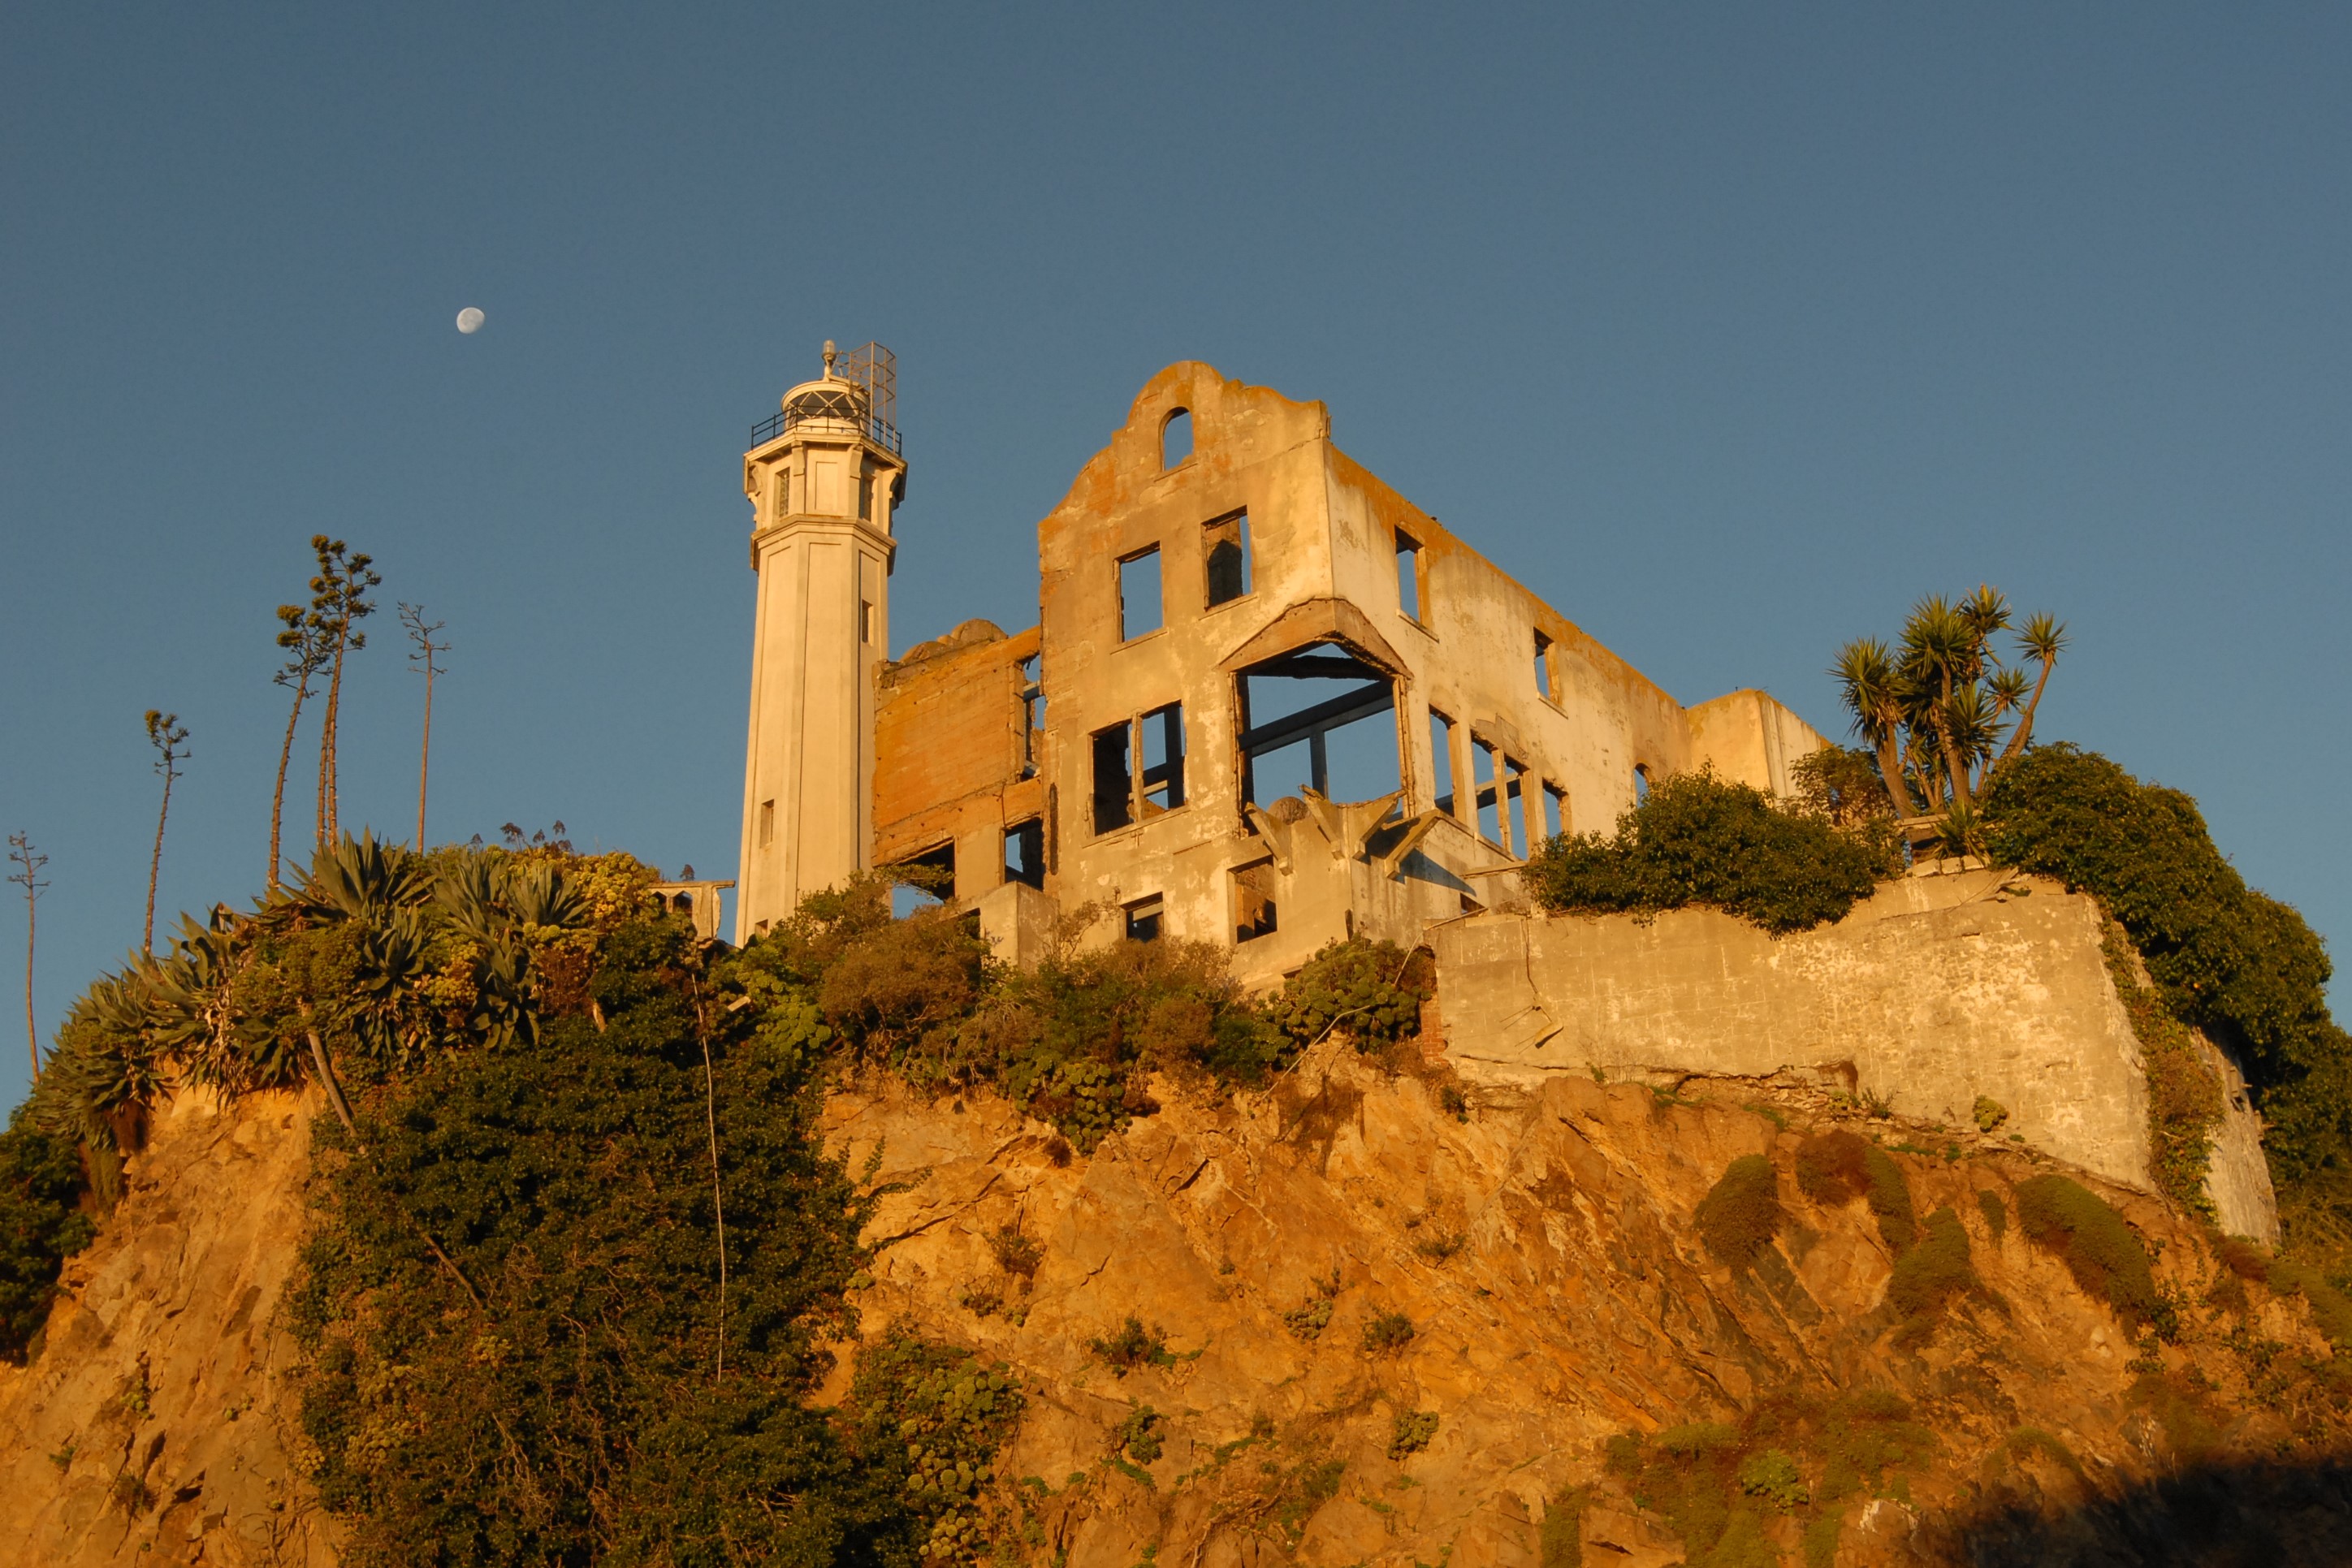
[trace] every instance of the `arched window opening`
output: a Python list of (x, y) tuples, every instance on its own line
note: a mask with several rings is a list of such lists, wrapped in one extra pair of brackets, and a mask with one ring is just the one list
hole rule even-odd
[(1192, 455), (1193, 444), (1192, 417), (1188, 410), (1180, 408), (1171, 412), (1163, 422), (1161, 435), (1163, 470), (1173, 467), (1185, 461)]
[(1636, 804), (1645, 803), (1649, 796), (1651, 779), (1646, 764), (1636, 764), (1633, 770), (1633, 783)]

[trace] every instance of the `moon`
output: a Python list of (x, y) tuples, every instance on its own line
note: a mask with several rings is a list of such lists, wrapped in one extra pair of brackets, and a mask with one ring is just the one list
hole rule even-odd
[(482, 327), (486, 319), (485, 314), (480, 308), (469, 306), (460, 310), (456, 319), (456, 325), (461, 334), (472, 334)]

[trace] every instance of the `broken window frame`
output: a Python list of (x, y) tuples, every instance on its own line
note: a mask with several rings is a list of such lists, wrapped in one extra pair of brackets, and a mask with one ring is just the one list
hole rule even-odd
[[(1255, 768), (1258, 758), (1305, 740), (1309, 745), (1309, 787), (1329, 798), (1328, 736), (1337, 730), (1383, 713), (1395, 714), (1397, 680), (1340, 643), (1326, 638), (1265, 659), (1234, 673), (1234, 687), (1243, 804), (1270, 805), (1258, 798)], [(1252, 723), (1250, 681), (1254, 678), (1359, 679), (1359, 687), (1260, 725)], [(1402, 736), (1393, 733), (1402, 778)]]
[(1541, 630), (1538, 628), (1533, 634), (1533, 674), (1538, 694), (1546, 702), (1557, 705), (1558, 700), (1556, 684), (1557, 674), (1552, 655), (1556, 645), (1553, 640)]
[(1547, 838), (1559, 838), (1569, 832), (1571, 821), (1565, 789), (1554, 781), (1547, 780), (1542, 785), (1545, 823), (1548, 831)]
[(1166, 909), (1163, 894), (1152, 894), (1122, 905), (1123, 934), (1127, 940), (1141, 942), (1158, 941), (1165, 935)]
[[(1203, 525), (1203, 601), (1205, 610), (1213, 611), (1251, 597), (1254, 590), (1248, 512), (1245, 507), (1213, 519)], [(1232, 572), (1226, 583), (1220, 585), (1220, 551), (1231, 549)], [(1221, 586), (1230, 590), (1220, 594)]]
[[(1181, 702), (1162, 705), (1119, 723), (1093, 731), (1089, 738), (1090, 791), (1096, 836), (1125, 830), (1181, 808), (1189, 799), (1186, 787), (1186, 742)], [(1103, 788), (1105, 760), (1116, 755), (1120, 789), (1115, 793)], [(1156, 739), (1160, 761), (1150, 762)], [(1106, 803), (1117, 800), (1117, 810), (1106, 810)]]
[(1271, 857), (1234, 867), (1229, 873), (1230, 916), (1237, 946), (1278, 932), (1278, 904), (1275, 894), (1277, 874)]
[[(1454, 744), (1455, 722), (1443, 711), (1432, 706), (1427, 709), (1433, 761), (1430, 780), (1431, 808), (1454, 817), (1460, 793), (1456, 778), (1456, 761)], [(1444, 782), (1443, 794), (1438, 790), (1441, 777)]]

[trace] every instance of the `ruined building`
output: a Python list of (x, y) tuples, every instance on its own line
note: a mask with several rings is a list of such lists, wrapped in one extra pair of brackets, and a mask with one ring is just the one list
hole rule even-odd
[(1184, 361), (1159, 372), (1039, 528), (1040, 623), (1010, 635), (980, 620), (888, 660), (888, 590), (906, 474), (895, 418), (894, 361), (876, 344), (838, 357), (828, 344), (824, 376), (791, 389), (743, 458), (758, 596), (737, 922), (739, 941), (791, 915), (803, 896), (869, 866), (923, 862), (936, 869), (1006, 958), (1033, 956), (1059, 911), (1098, 905), (1101, 931), (1224, 943), (1244, 980), (1271, 981), (1329, 941), (1356, 934), (1414, 944), (1432, 925), (1516, 902), (1521, 858), (1548, 834), (1607, 827), (1653, 777), (1710, 763), (1722, 776), (1785, 794), (1791, 764), (1824, 739), (1765, 693), (1747, 689), (1686, 708), (1336, 447), (1327, 410)]

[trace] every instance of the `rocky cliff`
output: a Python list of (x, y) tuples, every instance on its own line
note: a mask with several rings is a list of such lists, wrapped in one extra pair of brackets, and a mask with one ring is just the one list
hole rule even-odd
[[(2021, 1223), (2020, 1185), (2058, 1168), (2046, 1157), (1845, 1113), (1816, 1091), (1692, 1079), (1676, 1092), (1572, 1077), (1464, 1096), (1442, 1066), (1391, 1072), (1327, 1042), (1265, 1092), (1222, 1105), (1161, 1081), (1159, 1110), (1086, 1156), (992, 1096), (921, 1100), (886, 1082), (838, 1092), (826, 1106), (827, 1137), (880, 1193), (865, 1333), (907, 1327), (973, 1346), (1028, 1390), (1025, 1416), (984, 1487), (989, 1526), (1011, 1560), (1061, 1565), (1448, 1564), (2243, 1561), (2201, 1554), (2200, 1531), (2277, 1563), (2352, 1561), (2352, 1500), (2341, 1480), (2344, 1396), (2305, 1301), (2271, 1292), (2256, 1267), (2146, 1197), (2075, 1174), (2109, 1201), (2152, 1256), (2168, 1338), (2142, 1333)], [(33, 1364), (0, 1376), (0, 1489), (12, 1521), (0, 1563), (329, 1563), (333, 1539), (298, 1480), (283, 1344), (269, 1328), (299, 1228), (306, 1147), (302, 1107), (263, 1098), (226, 1112), (184, 1098), (163, 1119), (103, 1239), (79, 1260)], [(1841, 1128), (1882, 1148), (1916, 1217), (1906, 1242), (1885, 1195), (1808, 1197), (1799, 1161)]]

